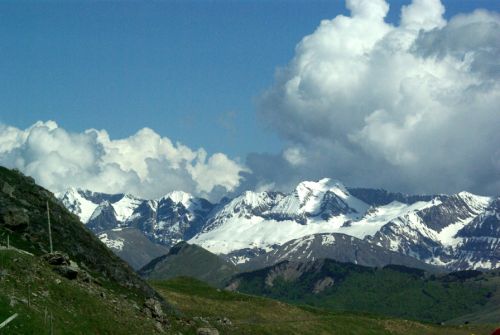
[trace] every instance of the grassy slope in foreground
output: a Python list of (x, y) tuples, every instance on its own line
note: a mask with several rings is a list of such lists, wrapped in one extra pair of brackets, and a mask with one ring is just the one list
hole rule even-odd
[[(17, 312), (19, 316), (2, 330), (6, 334), (49, 334), (52, 327), (54, 334), (156, 334), (155, 321), (141, 312), (140, 307), (131, 296), (88, 282), (77, 280), (70, 280), (60, 276), (50, 269), (45, 262), (38, 257), (13, 250), (1, 249), (0, 254), (0, 321)], [(50, 319), (52, 314), (52, 323)]]
[[(215, 289), (206, 284), (191, 278), (180, 277), (166, 281), (151, 281), (152, 286), (170, 302), (188, 317), (198, 320), (200, 316), (208, 321), (210, 326), (218, 329), (221, 334), (317, 334), (362, 335), (367, 334), (374, 335), (378, 334), (431, 335), (436, 334), (459, 335), (490, 335), (495, 327), (489, 326), (441, 326), (363, 314), (334, 313), (308, 307), (290, 305), (270, 299)], [(232, 325), (223, 325), (217, 320), (224, 317), (231, 319)]]

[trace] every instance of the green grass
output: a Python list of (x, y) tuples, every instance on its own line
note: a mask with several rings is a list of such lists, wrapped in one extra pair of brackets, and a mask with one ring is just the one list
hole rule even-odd
[[(48, 201), (50, 207), (51, 229), (54, 250), (61, 251), (69, 255), (70, 259), (76, 262), (94, 277), (99, 280), (102, 286), (119, 294), (125, 294), (135, 299), (138, 304), (142, 304), (147, 296), (155, 296), (155, 292), (123, 261), (110, 250), (80, 222), (78, 218), (67, 210), (50, 192), (35, 184), (33, 180), (17, 171), (0, 167), (0, 188), (7, 182), (14, 190), (12, 197), (0, 191), (0, 244), (6, 244), (7, 237), (9, 237), (11, 246), (28, 251), (38, 256), (47, 253), (49, 249), (47, 214), (46, 205)], [(9, 213), (18, 213), (13, 225), (8, 219), (13, 216)], [(168, 309), (168, 304), (163, 302), (165, 308)], [(157, 294), (156, 299), (163, 300)], [(27, 221), (29, 224), (19, 224)]]
[[(188, 318), (197, 320), (201, 317), (207, 321), (210, 326), (218, 329), (221, 334), (340, 334), (344, 335), (385, 334), (391, 334), (420, 335), (425, 334), (468, 335), (472, 334), (481, 335), (489, 335), (495, 327), (489, 326), (441, 326), (360, 313), (331, 312), (318, 308), (292, 305), (271, 299), (217, 289), (197, 280), (185, 277), (180, 277), (165, 281), (151, 281), (151, 285), (166, 298)], [(216, 319), (226, 317), (232, 321), (232, 326), (221, 325)]]
[(131, 297), (92, 283), (86, 283), (75, 280), (69, 280), (56, 274), (42, 260), (35, 256), (26, 255), (10, 250), (0, 250), (0, 268), (3, 274), (0, 280), (0, 317), (2, 321), (14, 313), (18, 313), (19, 317), (13, 321), (3, 330), (5, 334), (36, 334), (49, 333), (50, 325), (50, 314), (53, 318), (52, 325), (55, 334), (155, 334), (153, 319), (145, 316), (140, 310), (135, 300)]
[(470, 313), (459, 317), (449, 321), (451, 323), (461, 324), (467, 321), (474, 323), (485, 323), (496, 324), (500, 325), (500, 294), (499, 290), (500, 286), (500, 271), (497, 270), (485, 275), (479, 283), (490, 292), (492, 292), (492, 296), (487, 302), (481, 310)]

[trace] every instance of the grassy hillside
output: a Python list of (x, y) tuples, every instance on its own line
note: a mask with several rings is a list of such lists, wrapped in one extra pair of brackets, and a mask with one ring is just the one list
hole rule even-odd
[(51, 326), (55, 334), (154, 334), (159, 333), (155, 326), (155, 320), (142, 312), (143, 305), (138, 303), (139, 299), (133, 292), (125, 293), (98, 285), (97, 283), (66, 279), (51, 270), (43, 260), (38, 257), (11, 250), (0, 250), (0, 316), (1, 322), (14, 313), (18, 313), (19, 317), (10, 323), (4, 330), (6, 334), (48, 334)]
[(232, 264), (216, 255), (196, 245), (191, 245), (185, 242), (180, 242), (171, 248), (168, 254), (158, 257), (139, 270), (139, 274), (145, 278), (152, 279), (168, 279), (180, 276), (186, 276), (196, 278), (216, 286), (222, 286), (228, 278), (237, 273), (236, 267)]
[(500, 286), (500, 270), (496, 270), (483, 274), (481, 284), (490, 291), (495, 292), (489, 298), (483, 308), (479, 310), (459, 317), (449, 321), (449, 323), (461, 324), (465, 322), (474, 323), (487, 323), (500, 325), (500, 294), (499, 290)]
[[(398, 266), (390, 266), (383, 268), (371, 268), (328, 260), (307, 264), (301, 264), (285, 262), (275, 266), (235, 276), (230, 287), (241, 292), (269, 297), (296, 304), (306, 304), (336, 311), (358, 311), (382, 314), (401, 318), (433, 322), (442, 322), (470, 314), (486, 312), (489, 307), (495, 310), (500, 295), (499, 276), (494, 273), (486, 275), (478, 272), (463, 272), (462, 276), (448, 275), (428, 275), (424, 271)], [(496, 316), (492, 315), (488, 322), (500, 322), (500, 314)]]
[[(380, 334), (429, 335), (437, 334), (456, 335), (490, 335), (495, 327), (489, 326), (442, 326), (395, 319), (365, 314), (359, 314), (336, 312), (330, 312), (320, 309), (309, 307), (291, 305), (270, 299), (216, 289), (195, 279), (181, 277), (165, 281), (152, 281), (151, 284), (185, 315), (206, 327), (212, 327), (218, 329), (221, 334), (302, 334), (376, 335)], [(224, 318), (230, 319), (230, 324), (223, 322)]]
[[(0, 167), (0, 243), (5, 244), (9, 236), (11, 245), (30, 252), (36, 255), (40, 255), (49, 252), (49, 245), (46, 204), (49, 203), (52, 228), (52, 237), (54, 250), (61, 251), (69, 255), (72, 260), (85, 267), (93, 277), (100, 278), (103, 283), (117, 284), (128, 290), (135, 290), (138, 294), (146, 296), (155, 296), (156, 294), (128, 265), (112, 252), (90, 232), (83, 225), (76, 216), (68, 212), (64, 206), (48, 191), (34, 183), (32, 179), (23, 175), (19, 172)], [(7, 192), (9, 188), (14, 191)]]

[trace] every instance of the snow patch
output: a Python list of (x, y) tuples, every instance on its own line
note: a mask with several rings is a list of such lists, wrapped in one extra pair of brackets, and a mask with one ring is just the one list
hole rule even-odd
[(100, 233), (98, 237), (108, 248), (113, 249), (120, 251), (122, 251), (124, 246), (124, 239), (120, 238), (116, 239), (113, 239), (109, 238), (107, 233), (102, 233), (101, 235)]

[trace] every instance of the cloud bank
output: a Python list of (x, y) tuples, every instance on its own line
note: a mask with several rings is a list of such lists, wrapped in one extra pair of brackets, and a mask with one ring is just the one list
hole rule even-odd
[(203, 149), (193, 150), (179, 143), (174, 144), (169, 138), (162, 137), (149, 128), (144, 128), (128, 138), (112, 140), (105, 130), (90, 129), (82, 133), (71, 133), (58, 126), (54, 121), (36, 123), (28, 129), (23, 130), (0, 124), (0, 164), (12, 168), (16, 168), (28, 175), (34, 177), (37, 182), (55, 192), (62, 192), (71, 186), (109, 193), (129, 193), (148, 198), (155, 198), (173, 190), (182, 190), (213, 199), (233, 190), (239, 185), (242, 179), (241, 173), (247, 170), (243, 165), (218, 152), (210, 157)]
[(249, 156), (247, 164), (255, 173), (250, 179), (261, 186), (273, 182), (284, 187), (304, 178), (334, 177), (348, 184), (380, 187), (411, 192), (453, 192), (464, 189), (487, 194), (500, 194), (500, 15), (482, 10), (456, 16), (447, 21), (443, 17), (446, 8), (437, 0), (416, 0), (401, 9), (400, 23), (394, 26), (384, 21), (390, 6), (383, 0), (349, 0), (345, 3), (351, 14), (323, 21), (311, 35), (304, 37), (296, 47), (295, 56), (287, 66), (277, 71), (275, 82), (261, 97), (258, 103), (259, 114), (264, 123), (286, 140), (287, 145), (281, 156), (253, 154)]

